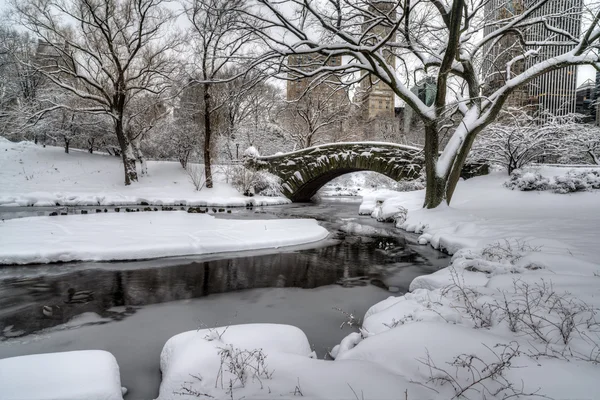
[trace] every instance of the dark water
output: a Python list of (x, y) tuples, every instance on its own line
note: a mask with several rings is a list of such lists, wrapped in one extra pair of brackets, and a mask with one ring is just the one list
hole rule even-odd
[[(414, 277), (432, 272), (448, 264), (447, 257), (428, 248), (412, 245), (389, 224), (381, 224), (367, 217), (357, 217), (358, 202), (338, 200), (314, 204), (301, 204), (250, 210), (238, 210), (231, 214), (220, 214), (224, 218), (251, 218), (314, 217), (332, 232), (332, 239), (312, 249), (288, 249), (268, 254), (258, 253), (121, 263), (76, 263), (59, 265), (6, 267), (0, 270), (0, 358), (26, 354), (85, 349), (104, 349), (112, 352), (120, 363), (122, 384), (130, 389), (127, 399), (150, 399), (157, 395), (160, 376), (158, 366), (160, 350), (168, 338), (178, 333), (199, 327), (254, 322), (286, 323), (296, 325), (305, 331), (318, 354), (322, 356), (350, 331), (338, 329), (344, 318), (334, 307), (362, 316), (373, 303), (406, 290)], [(69, 290), (82, 294), (79, 302), (69, 301)]]

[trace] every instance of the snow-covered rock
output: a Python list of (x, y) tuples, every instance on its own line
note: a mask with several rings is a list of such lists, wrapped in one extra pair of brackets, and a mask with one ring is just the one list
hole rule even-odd
[(105, 351), (92, 350), (41, 354), (0, 359), (0, 398), (6, 400), (122, 400), (126, 389), (121, 387), (119, 367), (113, 355)]
[(199, 397), (225, 399), (229, 398), (274, 399), (301, 397), (314, 399), (339, 400), (353, 400), (362, 393), (365, 399), (395, 399), (407, 388), (419, 398), (425, 398), (426, 389), (411, 384), (402, 378), (371, 362), (354, 360), (334, 362), (315, 359), (305, 334), (297, 328), (286, 325), (264, 324), (248, 324), (186, 332), (175, 336), (167, 341), (161, 354), (162, 380), (158, 400), (182, 399), (187, 400)]

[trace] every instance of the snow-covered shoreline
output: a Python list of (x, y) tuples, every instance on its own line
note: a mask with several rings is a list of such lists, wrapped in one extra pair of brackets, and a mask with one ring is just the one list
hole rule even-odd
[[(436, 394), (417, 394), (417, 398), (451, 398), (461, 393), (473, 396), (484, 394), (490, 398), (549, 396), (553, 398), (591, 398), (600, 392), (600, 326), (597, 319), (600, 303), (600, 250), (597, 245), (600, 234), (600, 191), (566, 194), (512, 191), (502, 186), (507, 177), (501, 173), (460, 182), (452, 206), (441, 206), (432, 210), (422, 209), (423, 192), (373, 194), (361, 207), (363, 214), (373, 210), (373, 216), (391, 215), (402, 207), (408, 210), (408, 215), (397, 223), (397, 227), (421, 235), (418, 241), (454, 255), (450, 265), (432, 274), (415, 278), (407, 295), (389, 298), (371, 307), (365, 315), (360, 333), (349, 335), (332, 351), (337, 360), (370, 360), (410, 382), (419, 382)], [(499, 368), (497, 376), (486, 374), (493, 368)]]
[(62, 148), (49, 146), (45, 147), (29, 142), (14, 143), (0, 137), (0, 180), (2, 187), (0, 194), (0, 206), (124, 206), (131, 205), (233, 207), (262, 206), (288, 204), (290, 200), (284, 197), (244, 196), (227, 182), (226, 166), (214, 166), (214, 188), (197, 191), (186, 172), (178, 162), (156, 161), (148, 161), (148, 176), (140, 176), (140, 181), (129, 186), (124, 186), (122, 161), (118, 157), (75, 151), (65, 154)]
[(207, 214), (190, 214), (183, 212), (163, 213), (119, 213), (84, 215), (72, 215), (61, 217), (29, 217), (4, 221), (0, 226), (0, 265), (46, 263), (76, 261), (106, 261), (147, 259), (178, 256), (198, 255), (282, 247), (312, 243), (325, 239), (330, 233), (314, 220), (305, 219), (253, 220), (218, 219)]

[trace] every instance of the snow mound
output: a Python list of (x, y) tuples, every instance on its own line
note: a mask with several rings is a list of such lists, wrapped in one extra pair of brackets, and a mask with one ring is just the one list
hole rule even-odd
[(329, 232), (314, 220), (303, 219), (281, 220), (242, 220), (220, 219), (204, 214), (190, 214), (183, 212), (141, 213), (119, 213), (46, 217), (34, 217), (8, 220), (0, 224), (0, 264), (20, 264), (62, 262), (84, 260), (94, 261), (107, 260), (128, 260), (204, 254), (273, 248), (310, 243), (325, 239)]
[(427, 390), (411, 384), (402, 378), (371, 362), (355, 360), (333, 362), (315, 359), (305, 335), (299, 328), (286, 325), (264, 324), (248, 324), (186, 332), (175, 336), (167, 341), (161, 354), (162, 381), (158, 400), (208, 398), (227, 399), (232, 398), (264, 399), (301, 398), (332, 400), (354, 400), (363, 393), (364, 399), (396, 400), (407, 388), (419, 398), (424, 398)]
[(93, 350), (31, 355), (4, 359), (0, 360), (0, 397), (4, 400), (121, 400), (126, 390), (121, 387), (119, 367), (113, 355), (105, 351)]

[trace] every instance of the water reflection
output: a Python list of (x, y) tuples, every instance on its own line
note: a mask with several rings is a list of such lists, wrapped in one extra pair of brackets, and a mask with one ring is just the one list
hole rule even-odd
[[(418, 274), (430, 273), (432, 267), (414, 251), (404, 246), (402, 242), (392, 238), (373, 238), (349, 235), (336, 245), (310, 250), (187, 263), (188, 264), (121, 270), (87, 269), (71, 271), (59, 275), (15, 276), (0, 278), (0, 331), (3, 338), (25, 335), (61, 324), (79, 314), (92, 312), (106, 318), (122, 319), (134, 312), (137, 306), (196, 298), (213, 294), (254, 288), (283, 287), (313, 288), (336, 283), (352, 286), (353, 282), (369, 282), (385, 288), (389, 273), (405, 267), (416, 269)], [(69, 302), (69, 291), (77, 293), (93, 292), (92, 296), (77, 303)], [(360, 280), (351, 279), (357, 277), (365, 277)]]

